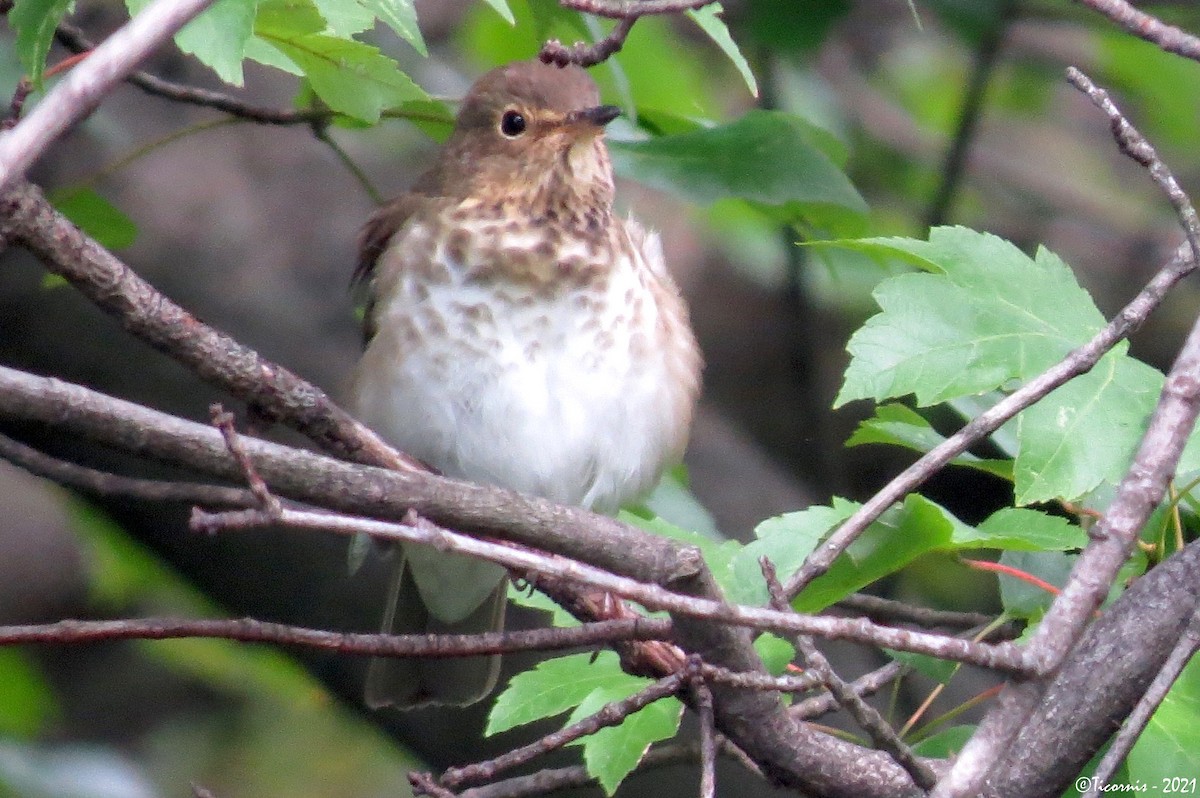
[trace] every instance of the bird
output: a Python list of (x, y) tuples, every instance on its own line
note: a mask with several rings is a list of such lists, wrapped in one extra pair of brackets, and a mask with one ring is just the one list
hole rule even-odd
[[(659, 235), (614, 211), (613, 169), (603, 133), (621, 109), (602, 104), (595, 81), (579, 66), (558, 67), (532, 59), (491, 69), (474, 83), (459, 107), (453, 131), (429, 168), (409, 190), (379, 209), (360, 231), (355, 282), (365, 287), (364, 350), (352, 376), (352, 408), (359, 418), (392, 444), (448, 477), (496, 486), (607, 514), (650, 491), (666, 467), (682, 458), (700, 386), (701, 357), (682, 295), (668, 272)], [(395, 562), (383, 624), (385, 633), (470, 633), (503, 629), (508, 574), (496, 565), (410, 543)], [(468, 706), (490, 694), (498, 678), (499, 656), (452, 660), (374, 659), (368, 669), (365, 702), (372, 707)]]

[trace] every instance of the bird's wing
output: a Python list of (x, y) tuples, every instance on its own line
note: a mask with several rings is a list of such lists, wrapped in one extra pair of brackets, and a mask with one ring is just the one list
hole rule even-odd
[(372, 285), (374, 275), (380, 257), (386, 249), (390, 240), (420, 208), (430, 200), (430, 196), (417, 192), (409, 192), (398, 196), (381, 207), (372, 215), (360, 230), (357, 241), (358, 257), (350, 284), (357, 289), (362, 289), (365, 296), (365, 309), (363, 321), (364, 343), (369, 342), (374, 334), (373, 311), (376, 297)]

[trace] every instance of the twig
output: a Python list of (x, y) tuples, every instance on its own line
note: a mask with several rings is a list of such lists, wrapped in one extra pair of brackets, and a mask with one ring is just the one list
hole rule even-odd
[(694, 696), (694, 706), (698, 717), (700, 730), (700, 754), (701, 774), (699, 792), (699, 798), (716, 798), (715, 764), (716, 760), (716, 749), (712, 693), (704, 677), (700, 660), (694, 657), (689, 659), (688, 668), (689, 683)]
[(415, 796), (425, 795), (434, 798), (456, 798), (455, 793), (439, 785), (431, 774), (423, 772), (409, 772), (408, 777)]
[(284, 421), (327, 449), (359, 462), (401, 470), (424, 471), (418, 462), (399, 453), (331, 401), (325, 393), (201, 321), (159, 293), (112, 254), (95, 243), (50, 206), (39, 189), (23, 181), (0, 195), (0, 238), (27, 247), (51, 271), (62, 276), (105, 311), (116, 317), (128, 331), (179, 361), (202, 378), (261, 410), (269, 419)]
[(39, 102), (29, 115), (0, 138), (0, 190), (6, 189), (22, 177), (27, 169), (58, 136), (91, 112), (107, 93), (129, 73), (147, 55), (165, 42), (189, 21), (209, 6), (214, 0), (156, 0), (152, 4), (111, 35), (93, 51), (86, 61), (74, 69)]
[[(245, 120), (266, 124), (279, 125), (309, 124), (332, 118), (332, 112), (320, 109), (279, 109), (257, 106), (221, 92), (172, 82), (142, 71), (133, 71), (124, 79), (148, 94), (170, 100), (214, 109)], [(92, 50), (95, 46), (79, 28), (64, 22), (57, 27), (56, 37), (61, 44), (73, 52), (80, 53)]]
[(894, 600), (861, 593), (855, 593), (837, 602), (834, 606), (839, 608), (861, 613), (876, 621), (908, 622), (928, 627), (972, 628), (990, 623), (994, 617), (985, 614), (939, 610), (915, 606)]
[(1086, 75), (1075, 67), (1069, 67), (1066, 74), (1069, 82), (1076, 88), (1087, 95), (1109, 118), (1113, 136), (1121, 152), (1145, 168), (1166, 196), (1177, 214), (1191, 248), (1192, 262), (1200, 261), (1200, 220), (1191, 202), (1169, 169), (1161, 159), (1152, 145), (1124, 116), (1112, 101), (1107, 92), (1098, 86)]
[(0, 126), (0, 130), (4, 131), (11, 130), (20, 120), (26, 102), (33, 89), (33, 83), (26, 77), (22, 77), (18, 82), (11, 100), (8, 115)]
[[(893, 661), (849, 683), (848, 687), (859, 696), (871, 695), (903, 675), (906, 668), (897, 661)], [(793, 704), (789, 711), (797, 719), (809, 720), (836, 710), (839, 705), (836, 699), (832, 694), (827, 693)]]
[(1009, 643), (985, 644), (939, 635), (880, 626), (864, 620), (805, 615), (731, 604), (678, 594), (658, 586), (624, 577), (566, 558), (503, 545), (458, 534), (429, 523), (395, 523), (328, 513), (284, 509), (274, 520), (255, 510), (211, 514), (198, 510), (193, 512), (193, 528), (205, 532), (276, 524), (298, 529), (310, 529), (345, 535), (366, 534), (380, 539), (429, 545), (437, 549), (485, 559), (518, 571), (532, 571), (604, 590), (639, 603), (651, 610), (666, 610), (674, 615), (725, 622), (782, 634), (812, 634), (831, 639), (845, 639), (890, 648), (921, 653), (1026, 676), (1026, 668), (1021, 649)]
[(669, 622), (644, 618), (638, 621), (606, 621), (567, 628), (547, 628), (462, 635), (390, 635), (327, 631), (250, 619), (184, 619), (146, 618), (113, 620), (66, 620), (48, 624), (0, 626), (0, 646), (27, 644), (79, 644), (133, 639), (150, 640), (193, 638), (217, 638), (303, 647), (352, 655), (398, 657), (453, 657), (584, 648), (630, 639), (659, 639), (670, 633)]
[(556, 39), (547, 41), (540, 50), (539, 57), (544, 63), (554, 64), (562, 68), (572, 63), (582, 67), (589, 67), (603, 62), (621, 50), (638, 17), (628, 17), (620, 20), (610, 33), (594, 43), (578, 42), (568, 48)]
[(608, 703), (597, 712), (580, 721), (549, 734), (532, 743), (513, 750), (493, 759), (445, 771), (439, 780), (441, 784), (452, 789), (471, 783), (490, 780), (498, 773), (527, 763), (551, 751), (559, 749), (573, 741), (592, 734), (603, 728), (618, 725), (630, 715), (661, 699), (676, 694), (685, 680), (682, 673), (676, 673), (659, 680), (625, 699)]
[[(459, 798), (527, 798), (531, 796), (556, 792), (576, 787), (581, 787), (596, 783), (594, 778), (583, 764), (555, 769), (546, 769), (527, 776), (519, 776), (464, 790), (459, 793)], [(642, 773), (655, 768), (700, 760), (699, 744), (676, 744), (653, 747), (645, 754), (634, 773)], [(736, 758), (735, 750), (724, 738), (717, 738), (717, 749), (719, 753)], [(751, 763), (751, 767), (754, 772), (761, 774)]]
[(201, 483), (164, 481), (123, 476), (101, 471), (58, 459), (0, 434), (0, 457), (36, 476), (49, 479), (59, 484), (99, 496), (123, 496), (158, 502), (181, 502), (215, 508), (246, 508), (256, 506), (256, 498), (247, 489)]
[[(829, 662), (807, 635), (797, 634), (791, 638), (797, 650), (809, 668), (819, 676), (839, 705), (846, 709), (860, 727), (869, 735), (876, 747), (888, 753), (910, 776), (915, 784), (923, 790), (930, 790), (937, 781), (936, 774), (927, 765), (920, 761), (880, 713), (864, 701), (857, 691), (838, 675)], [(782, 613), (791, 610), (772, 562), (765, 556), (760, 559), (760, 565), (768, 590), (771, 606)]]
[(1128, 755), (1155, 711), (1192, 657), (1200, 647), (1200, 611), (1196, 612), (1184, 633), (1146, 691), (1113, 739), (1109, 747), (1092, 775), (1089, 788), (1081, 798), (1099, 798), (1118, 768)]
[(560, 5), (565, 8), (579, 11), (597, 16), (619, 19), (637, 18), (642, 16), (674, 13), (697, 9), (711, 4), (718, 0), (560, 0)]
[(278, 498), (271, 494), (266, 484), (255, 468), (252, 461), (235, 428), (235, 419), (232, 413), (226, 412), (221, 404), (216, 403), (210, 406), (210, 415), (213, 425), (220, 431), (231, 454), (244, 475), (251, 493), (255, 498), (259, 509), (272, 521), (278, 520), (282, 513), (282, 506)]
[(1135, 8), (1124, 0), (1076, 0), (1081, 4), (1104, 15), (1130, 33), (1154, 44), (1166, 51), (1194, 60), (1200, 61), (1200, 39), (1174, 26), (1168, 25), (1148, 14)]

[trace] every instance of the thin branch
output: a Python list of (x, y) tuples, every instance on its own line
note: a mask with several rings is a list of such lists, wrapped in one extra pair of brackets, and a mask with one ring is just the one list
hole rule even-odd
[[(239, 118), (264, 124), (281, 125), (309, 124), (326, 120), (332, 116), (331, 112), (318, 109), (279, 109), (256, 106), (224, 93), (172, 82), (142, 71), (133, 71), (124, 79), (150, 95), (174, 101), (218, 110)], [(56, 38), (65, 47), (75, 53), (84, 53), (95, 49), (95, 44), (78, 28), (63, 21), (56, 30)]]
[(586, 648), (621, 640), (662, 638), (670, 633), (670, 622), (645, 618), (633, 621), (606, 621), (567, 628), (547, 628), (462, 635), (392, 635), (325, 631), (250, 619), (187, 619), (145, 618), (112, 620), (66, 620), (48, 624), (0, 626), (0, 646), (37, 643), (59, 645), (92, 643), (119, 640), (155, 640), (193, 638), (213, 638), (304, 647), (352, 655), (395, 657), (453, 657)]
[(1196, 651), (1200, 649), (1200, 611), (1197, 611), (1175, 647), (1136, 706), (1128, 716), (1092, 775), (1089, 788), (1081, 798), (1099, 798), (1118, 768), (1132, 749), (1154, 713)]
[(675, 13), (697, 9), (711, 4), (718, 0), (559, 0), (560, 5), (565, 8), (603, 17), (618, 19), (635, 19), (642, 16)]
[(445, 771), (439, 780), (441, 784), (452, 789), (471, 783), (491, 780), (500, 772), (522, 765), (583, 737), (593, 734), (603, 728), (619, 725), (630, 715), (655, 702), (678, 692), (684, 680), (682, 673), (677, 673), (659, 680), (625, 699), (608, 703), (598, 711), (584, 719), (547, 735), (532, 743), (505, 753), (493, 759)]
[[(889, 755), (909, 774), (915, 784), (923, 790), (929, 790), (937, 782), (937, 776), (928, 765), (920, 761), (879, 712), (872, 707), (844, 680), (838, 674), (808, 635), (798, 634), (790, 637), (808, 668), (818, 675), (838, 704), (845, 708), (863, 730), (867, 732), (875, 746)], [(779, 612), (790, 612), (789, 604), (772, 562), (765, 556), (760, 559), (760, 566), (767, 585), (771, 606)]]
[(1067, 79), (1076, 88), (1088, 96), (1096, 106), (1108, 116), (1113, 136), (1121, 152), (1145, 168), (1166, 196), (1176, 212), (1191, 248), (1192, 262), (1200, 261), (1200, 219), (1190, 200), (1150, 142), (1128, 121), (1112, 101), (1107, 92), (1098, 86), (1086, 75), (1075, 67), (1068, 67)]
[(861, 613), (876, 621), (907, 622), (927, 627), (971, 628), (986, 625), (994, 620), (993, 616), (977, 613), (938, 610), (911, 605), (898, 601), (861, 593), (855, 593), (837, 602), (835, 607)]
[(213, 508), (247, 508), (256, 506), (256, 498), (247, 489), (201, 483), (165, 481), (130, 477), (97, 470), (58, 459), (0, 434), (0, 457), (32, 474), (93, 495), (132, 497), (149, 501), (197, 504)]
[(1124, 0), (1076, 0), (1081, 4), (1107, 17), (1133, 35), (1152, 43), (1164, 50), (1200, 62), (1200, 39), (1174, 26), (1169, 25), (1146, 13), (1135, 8)]
[(983, 644), (957, 638), (875, 625), (866, 620), (807, 615), (739, 605), (679, 594), (658, 586), (622, 576), (563, 557), (510, 547), (452, 532), (430, 523), (418, 523), (413, 514), (404, 524), (326, 513), (284, 509), (276, 519), (254, 510), (210, 514), (196, 509), (193, 514), (193, 529), (209, 533), (230, 529), (275, 525), (347, 535), (366, 534), (379, 539), (428, 545), (437, 549), (485, 559), (518, 571), (531, 571), (600, 589), (637, 602), (653, 611), (667, 611), (676, 616), (719, 621), (782, 634), (814, 634), (825, 638), (852, 640), (878, 646), (926, 654), (1025, 676), (1026, 672), (1022, 651), (1011, 643)]
[(589, 67), (603, 62), (621, 50), (638, 17), (629, 17), (620, 20), (610, 33), (594, 43), (578, 42), (568, 48), (556, 39), (547, 41), (540, 50), (539, 57), (544, 63), (554, 64), (562, 68), (572, 63), (582, 67)]
[(256, 504), (268, 519), (277, 520), (282, 512), (282, 506), (278, 498), (271, 493), (265, 482), (257, 472), (235, 427), (235, 419), (232, 413), (226, 412), (221, 404), (217, 403), (210, 406), (210, 415), (214, 426), (220, 431), (228, 449), (244, 475), (250, 491), (256, 500)]
[(700, 726), (700, 756), (701, 774), (699, 792), (699, 798), (716, 798), (716, 788), (715, 766), (716, 760), (716, 737), (712, 693), (702, 673), (702, 664), (698, 658), (690, 658), (688, 665), (689, 683), (694, 696), (694, 703)]
[(12, 186), (53, 141), (74, 124), (89, 114), (110, 91), (143, 59), (168, 40), (189, 21), (208, 7), (214, 0), (157, 0), (111, 35), (90, 54), (86, 61), (74, 69), (43, 98), (29, 115), (0, 138), (0, 191)]
[[(874, 694), (903, 675), (906, 667), (897, 661), (893, 661), (849, 683), (849, 687), (856, 695), (863, 696)], [(836, 710), (840, 704), (832, 694), (826, 694), (807, 699), (792, 705), (789, 711), (796, 719), (810, 720)]]

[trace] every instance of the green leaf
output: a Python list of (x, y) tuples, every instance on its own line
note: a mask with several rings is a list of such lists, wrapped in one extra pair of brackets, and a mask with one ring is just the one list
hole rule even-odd
[(941, 684), (946, 684), (954, 676), (958, 669), (959, 663), (947, 660), (939, 659), (931, 656), (907, 652), (884, 649), (885, 653), (892, 658), (911, 668), (926, 677)]
[[(1061, 588), (1066, 582), (1077, 555), (1051, 551), (1004, 551), (999, 559), (1000, 563), (1031, 575), (1057, 588)], [(1039, 618), (1055, 598), (1054, 594), (1025, 580), (1005, 574), (998, 574), (1001, 602), (1006, 612), (1018, 618)]]
[(775, 675), (782, 674), (795, 657), (795, 649), (791, 643), (771, 633), (763, 633), (755, 639), (753, 645), (768, 672)]
[(0, 735), (34, 737), (57, 710), (56, 697), (51, 686), (23, 652), (13, 648), (0, 648)]
[(874, 293), (881, 310), (853, 336), (848, 346), (852, 358), (835, 406), (860, 398), (887, 399), (913, 394), (922, 406), (999, 388), (1011, 380), (1034, 377), (1099, 330), (1106, 321), (1063, 262), (1042, 248), (1033, 259), (1000, 238), (956, 226), (931, 229), (929, 241), (895, 238), (836, 242), (840, 245), (884, 256), (902, 257), (930, 273), (905, 274), (883, 281)]
[(312, 4), (326, 23), (326, 27), (307, 32), (327, 32), (343, 38), (350, 38), (354, 35), (371, 29), (375, 24), (376, 14), (365, 8), (361, 0), (312, 0)]
[(867, 206), (849, 180), (823, 149), (828, 135), (794, 115), (771, 111), (751, 111), (735, 122), (707, 129), (637, 142), (611, 142), (610, 147), (618, 172), (645, 184), (674, 193), (703, 205), (736, 196), (777, 212), (795, 222), (806, 221), (841, 225), (843, 230), (861, 222)]
[(71, 0), (17, 0), (8, 14), (9, 21), (16, 32), (16, 48), (18, 57), (35, 88), (41, 88), (46, 59), (58, 24), (71, 4)]
[[(585, 765), (589, 774), (598, 780), (607, 795), (612, 795), (623, 780), (637, 765), (652, 743), (673, 737), (677, 732), (682, 714), (682, 705), (676, 698), (664, 698), (629, 716), (618, 726), (605, 728), (573, 744), (583, 746)], [(631, 690), (627, 684), (595, 689), (571, 715), (568, 724), (581, 720), (599, 711), (610, 702), (622, 700), (648, 684), (649, 680), (637, 680), (642, 683)]]
[(815, 506), (764, 520), (755, 529), (756, 540), (739, 549), (733, 555), (727, 567), (728, 576), (724, 579), (718, 578), (730, 601), (737, 604), (764, 605), (768, 603), (768, 596), (760, 565), (760, 558), (767, 557), (775, 567), (781, 581), (785, 581), (803, 562), (829, 532), (853, 513), (858, 505), (836, 498), (832, 507)]
[(913, 746), (914, 753), (924, 757), (947, 759), (956, 756), (963, 748), (974, 732), (975, 726), (953, 726), (925, 739)]
[(910, 494), (901, 505), (891, 508), (864, 532), (831, 567), (827, 573), (813, 581), (792, 604), (800, 612), (816, 612), (889, 574), (896, 572), (923, 554), (952, 548), (952, 539), (962, 534), (967, 527), (943, 507), (917, 494)]
[(361, 0), (366, 8), (391, 29), (402, 39), (410, 44), (421, 56), (428, 56), (428, 51), (419, 27), (413, 0)]
[[(1015, 421), (1019, 445), (1014, 474), (1016, 501), (1021, 504), (1058, 499), (1076, 500), (1103, 482), (1116, 483), (1128, 467), (1139, 441), (1145, 430), (1163, 384), (1163, 376), (1150, 366), (1118, 353), (1109, 353), (1089, 372), (1060, 387), (1042, 401), (1020, 414)], [(1185, 463), (1179, 470), (1189, 470)]]
[(484, 0), (484, 2), (499, 14), (501, 18), (505, 20), (510, 25), (515, 25), (516, 20), (513, 13), (506, 0)]
[(570, 655), (540, 662), (535, 668), (515, 675), (497, 699), (489, 714), (485, 734), (492, 735), (538, 720), (559, 715), (579, 705), (596, 690), (628, 690), (623, 695), (628, 695), (646, 685), (648, 681), (621, 672), (615, 653), (604, 651), (594, 658), (588, 653)]
[[(242, 64), (247, 44), (253, 33), (257, 0), (218, 0), (213, 5), (183, 27), (175, 36), (175, 41), (180, 50), (193, 55), (202, 63), (209, 67), (225, 82), (239, 86), (243, 84)], [(132, 16), (149, 4), (150, 0), (125, 0)]]
[(1127, 758), (1131, 783), (1161, 785), (1174, 779), (1182, 780), (1185, 784), (1184, 792), (1188, 791), (1186, 785), (1200, 773), (1200, 724), (1196, 723), (1200, 715), (1200, 657), (1193, 656), (1159, 706)]
[(723, 12), (722, 3), (714, 3), (699, 9), (688, 10), (687, 15), (713, 40), (739, 71), (751, 94), (758, 97), (758, 87), (756, 79), (746, 59), (738, 46), (733, 40), (725, 23), (718, 15)]
[(318, 8), (314, 0), (262, 0), (259, 6), (255, 24), (255, 32), (266, 30), (277, 36), (286, 38), (305, 34), (325, 32), (329, 24)]
[(51, 202), (66, 218), (107, 249), (114, 250), (125, 248), (133, 244), (137, 235), (137, 228), (131, 219), (89, 187), (52, 192), (50, 196)]
[(377, 122), (383, 110), (414, 100), (429, 100), (428, 96), (401, 71), (393, 60), (382, 55), (377, 48), (355, 41), (324, 34), (295, 34), (263, 26), (260, 19), (257, 34), (276, 48), (303, 70), (317, 96), (334, 111), (371, 123)]
[[(862, 421), (847, 442), (847, 447), (869, 444), (887, 444), (900, 446), (927, 453), (946, 439), (933, 428), (925, 418), (907, 406), (899, 404), (887, 404), (876, 407), (875, 417)], [(952, 464), (974, 468), (1009, 480), (1013, 480), (1013, 463), (1008, 460), (981, 459), (967, 451), (951, 460)]]
[(990, 548), (1029, 551), (1066, 551), (1084, 548), (1088, 541), (1086, 533), (1078, 526), (1061, 517), (1049, 515), (1040, 511), (1026, 508), (1003, 508), (989, 517), (976, 528), (965, 526), (957, 528), (952, 538), (952, 543), (959, 548)]

